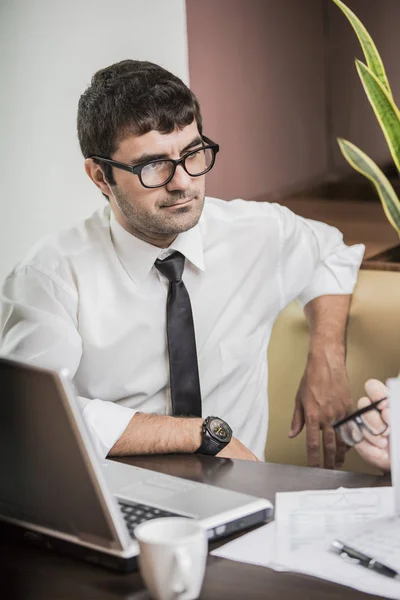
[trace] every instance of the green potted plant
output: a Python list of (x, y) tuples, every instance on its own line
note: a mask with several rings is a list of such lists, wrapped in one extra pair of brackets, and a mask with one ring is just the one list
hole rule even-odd
[[(372, 39), (365, 27), (354, 13), (340, 0), (332, 0), (340, 8), (351, 24), (357, 36), (364, 54), (366, 64), (356, 58), (356, 68), (366, 94), (385, 137), (392, 158), (398, 173), (400, 173), (400, 112), (394, 101), (389, 83), (382, 60)], [(359, 148), (349, 141), (338, 137), (338, 142), (343, 156), (353, 168), (371, 181), (377, 191), (387, 218), (400, 237), (400, 201), (391, 183), (376, 163)], [(372, 268), (400, 270), (400, 244), (368, 260), (364, 267), (368, 269)]]

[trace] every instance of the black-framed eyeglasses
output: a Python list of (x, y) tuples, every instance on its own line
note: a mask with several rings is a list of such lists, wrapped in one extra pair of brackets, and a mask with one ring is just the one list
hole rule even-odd
[(90, 158), (129, 172), (138, 176), (143, 187), (148, 188), (157, 188), (166, 185), (174, 176), (177, 166), (181, 165), (188, 175), (192, 177), (197, 177), (203, 175), (212, 169), (214, 165), (216, 155), (219, 150), (219, 145), (203, 135), (204, 145), (189, 152), (184, 155), (179, 159), (162, 159), (154, 160), (138, 164), (134, 166), (107, 158), (94, 155)]
[(383, 434), (387, 430), (389, 426), (383, 417), (383, 410), (385, 406), (382, 407), (382, 403), (388, 399), (383, 398), (351, 414), (334, 424), (334, 429), (342, 438), (345, 443), (351, 446), (359, 443), (369, 435), (376, 436)]

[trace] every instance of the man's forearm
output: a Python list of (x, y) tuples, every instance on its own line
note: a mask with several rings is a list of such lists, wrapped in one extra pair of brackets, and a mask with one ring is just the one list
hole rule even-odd
[(327, 350), (331, 349), (340, 359), (345, 359), (346, 339), (346, 329), (351, 299), (351, 295), (328, 295), (319, 297), (311, 301), (305, 306), (304, 311), (310, 327), (310, 354), (319, 353), (323, 348)]
[(201, 446), (202, 418), (195, 418), (175, 417), (153, 414), (136, 413), (119, 439), (110, 450), (109, 456), (117, 456), (147, 454), (188, 453), (193, 453)]
[(307, 441), (308, 465), (313, 466), (320, 466), (320, 447), (322, 439), (324, 454), (324, 467), (332, 468), (343, 463), (346, 446), (338, 440), (332, 427), (334, 422), (344, 417), (351, 409), (351, 392), (345, 366), (346, 346), (346, 328), (351, 299), (351, 295), (331, 295), (316, 298), (308, 303), (304, 309), (310, 328), (310, 348), (306, 367), (296, 399), (290, 437), (297, 435), (305, 424)]

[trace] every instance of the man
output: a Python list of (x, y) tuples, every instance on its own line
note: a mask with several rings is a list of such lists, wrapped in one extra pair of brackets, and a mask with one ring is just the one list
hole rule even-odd
[[(2, 298), (1, 350), (47, 366), (68, 368), (80, 400), (83, 415), (102, 456), (144, 453), (199, 452), (234, 458), (253, 459), (263, 458), (268, 422), (266, 353), (272, 326), (278, 313), (297, 296), (301, 301), (310, 324), (311, 338), (307, 367), (295, 403), (290, 437), (295, 437), (306, 426), (309, 463), (319, 465), (321, 430), (326, 468), (343, 462), (344, 446), (336, 443), (332, 423), (351, 409), (350, 393), (345, 367), (345, 327), (352, 293), (364, 246), (345, 247), (340, 232), (323, 224), (301, 219), (282, 206), (238, 200), (230, 203), (205, 198), (205, 173), (212, 168), (219, 146), (203, 135), (200, 109), (196, 97), (179, 79), (154, 63), (126, 60), (97, 72), (79, 102), (78, 133), (87, 175), (110, 202), (85, 222), (39, 243), (5, 280)], [(219, 420), (202, 420), (214, 414)], [(184, 324), (185, 332), (176, 334)], [(193, 344), (193, 321), (196, 339)]]

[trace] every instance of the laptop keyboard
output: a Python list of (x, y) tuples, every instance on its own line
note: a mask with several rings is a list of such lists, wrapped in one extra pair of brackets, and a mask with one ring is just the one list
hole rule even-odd
[(146, 505), (132, 502), (128, 503), (119, 500), (118, 502), (125, 521), (126, 523), (131, 537), (135, 539), (134, 532), (135, 527), (141, 523), (152, 519), (164, 517), (181, 516), (175, 513), (170, 512)]

